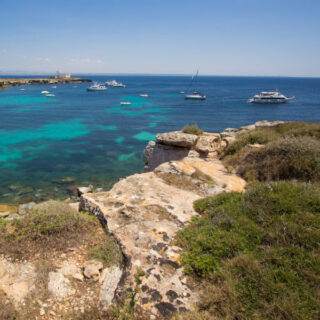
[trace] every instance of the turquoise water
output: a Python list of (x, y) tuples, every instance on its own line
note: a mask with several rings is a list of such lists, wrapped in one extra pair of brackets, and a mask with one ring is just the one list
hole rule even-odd
[[(270, 120), (291, 120), (320, 121), (320, 79), (295, 78), (231, 77), (199, 77), (199, 89), (207, 95), (207, 101), (186, 101), (179, 92), (188, 88), (190, 82), (188, 77), (147, 76), (130, 76), (116, 77), (98, 76), (91, 79), (101, 81), (114, 78), (125, 83), (127, 88), (112, 88), (103, 92), (86, 92), (87, 83), (74, 85), (70, 84), (58, 85), (56, 89), (48, 85), (13, 87), (0, 91), (0, 202), (11, 202), (16, 203), (31, 200), (41, 201), (50, 198), (68, 198), (71, 186), (92, 184), (97, 187), (110, 188), (118, 179), (143, 170), (143, 160), (142, 153), (147, 141), (155, 139), (155, 135), (159, 132), (181, 129), (185, 124), (196, 124), (204, 130), (220, 131), (227, 127), (237, 127), (265, 119)], [(246, 100), (258, 92), (277, 89), (288, 96), (295, 95), (296, 99), (287, 104), (267, 106), (248, 104)], [(47, 98), (40, 93), (43, 89), (54, 93), (55, 97)], [(130, 101), (132, 105), (121, 105), (120, 101)], [(142, 93), (146, 93), (150, 96), (146, 98), (138, 96)], [(27, 91), (19, 91), (23, 87)]]

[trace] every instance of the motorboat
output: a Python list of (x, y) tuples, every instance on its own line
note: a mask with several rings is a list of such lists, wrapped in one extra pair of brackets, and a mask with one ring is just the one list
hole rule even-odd
[(200, 100), (206, 100), (206, 96), (199, 93), (195, 91), (196, 92), (194, 92), (191, 94), (187, 94), (185, 95), (185, 99)]
[(55, 97), (55, 95), (51, 93), (48, 93), (44, 96), (49, 97)]
[(122, 83), (117, 83), (111, 86), (116, 87), (120, 87), (125, 88), (126, 86)]
[(86, 89), (88, 90), (86, 91), (102, 91), (107, 90), (107, 87), (103, 84), (95, 83)]
[[(204, 95), (196, 91), (196, 86), (198, 74), (198, 69), (196, 73), (194, 76), (192, 76), (190, 87), (193, 87), (194, 89), (193, 93), (189, 93), (185, 94), (185, 99), (196, 100), (206, 100), (206, 95)], [(187, 91), (189, 91), (188, 89)]]
[(52, 86), (53, 89), (56, 89), (58, 87), (56, 86)]
[(185, 94), (185, 92), (184, 91), (180, 91), (180, 94)]
[(22, 91), (26, 91), (25, 90), (24, 88), (22, 88), (18, 90)]
[(44, 90), (40, 92), (43, 94), (48, 94), (50, 92), (48, 91)]
[(296, 97), (295, 96), (289, 97), (287, 97), (279, 92), (278, 90), (274, 91), (267, 92), (267, 91), (262, 92), (259, 94), (254, 95), (254, 97), (248, 100), (249, 103), (266, 104), (280, 104), (285, 103), (290, 100), (292, 100)]
[(140, 94), (140, 97), (149, 97), (149, 95), (147, 94)]
[(106, 81), (105, 84), (109, 86), (113, 86), (117, 84), (118, 84), (116, 80), (108, 80), (110, 81)]
[(122, 105), (131, 105), (132, 103), (128, 101), (123, 101), (119, 103)]

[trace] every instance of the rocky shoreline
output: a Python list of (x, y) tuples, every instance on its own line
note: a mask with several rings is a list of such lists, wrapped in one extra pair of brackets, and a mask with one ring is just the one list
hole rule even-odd
[[(129, 293), (134, 294), (135, 302), (148, 314), (150, 319), (169, 319), (177, 312), (182, 313), (192, 309), (194, 305), (199, 299), (199, 288), (186, 277), (180, 261), (181, 248), (175, 246), (175, 234), (196, 215), (192, 202), (205, 196), (211, 196), (219, 193), (236, 191), (244, 192), (246, 183), (243, 179), (228, 171), (218, 157), (238, 134), (256, 128), (276, 126), (284, 122), (280, 121), (271, 122), (262, 121), (238, 129), (229, 128), (220, 133), (211, 133), (205, 132), (200, 136), (184, 133), (180, 131), (158, 134), (156, 142), (150, 140), (144, 152), (146, 159), (145, 172), (133, 175), (121, 180), (109, 191), (92, 192), (92, 189), (78, 188), (79, 201), (70, 204), (75, 209), (88, 212), (96, 216), (102, 224), (116, 240), (124, 256), (123, 264), (119, 267), (113, 267), (102, 270), (101, 265), (95, 275), (100, 287), (99, 303), (100, 309), (107, 310), (114, 302), (124, 300)], [(4, 213), (5, 208), (0, 208), (4, 219), (18, 218), (27, 213), (28, 206), (35, 206), (31, 203), (20, 207), (16, 213), (13, 208)], [(15, 270), (12, 262), (8, 262), (5, 257), (0, 257), (0, 283), (3, 283), (3, 278), (10, 270)], [(25, 280), (19, 271), (16, 278), (11, 273), (10, 278), (11, 283), (25, 283), (31, 291), (29, 274)], [(66, 299), (75, 292), (71, 289), (59, 293), (59, 299)], [(77, 273), (82, 275), (81, 270), (85, 270), (86, 265), (77, 264)], [(66, 282), (67, 274), (60, 276), (60, 269), (54, 275)], [(1, 290), (10, 292), (10, 286), (3, 285)], [(38, 311), (43, 314), (50, 315), (50, 310)], [(62, 260), (58, 263), (60, 268), (66, 262)], [(47, 282), (54, 285), (51, 278)], [(50, 316), (45, 319), (55, 318)]]
[(90, 79), (85, 79), (74, 77), (76, 78), (0, 78), (0, 90), (11, 86), (31, 85), (52, 84), (58, 84), (73, 83), (92, 82), (92, 80)]

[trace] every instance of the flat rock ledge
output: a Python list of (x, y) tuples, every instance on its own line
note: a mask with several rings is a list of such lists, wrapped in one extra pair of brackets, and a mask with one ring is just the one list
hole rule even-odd
[[(205, 196), (209, 196), (224, 192), (241, 192), (245, 190), (246, 182), (241, 178), (227, 171), (219, 158), (219, 150), (224, 149), (240, 133), (260, 127), (267, 127), (279, 125), (280, 121), (273, 122), (264, 121), (238, 129), (229, 128), (220, 133), (205, 133), (201, 138), (192, 136), (190, 140), (178, 133), (178, 143), (173, 142), (176, 132), (160, 135), (157, 142), (150, 142), (145, 151), (148, 164), (152, 163), (153, 169), (147, 172), (133, 175), (121, 180), (108, 192), (86, 193), (81, 196), (80, 203), (80, 209), (96, 215), (105, 224), (118, 243), (124, 255), (124, 265), (122, 269), (110, 270), (101, 291), (100, 302), (104, 310), (119, 298), (127, 297), (129, 293), (137, 292), (135, 297), (137, 302), (146, 312), (150, 312), (150, 319), (157, 317), (169, 319), (177, 312), (183, 313), (193, 308), (199, 297), (199, 290), (192, 285), (185, 274), (180, 259), (181, 249), (175, 245), (175, 237), (178, 231), (185, 225), (189, 223), (192, 217), (197, 215), (193, 208), (194, 201)], [(137, 275), (141, 281), (137, 290)], [(192, 145), (185, 141), (192, 141)]]

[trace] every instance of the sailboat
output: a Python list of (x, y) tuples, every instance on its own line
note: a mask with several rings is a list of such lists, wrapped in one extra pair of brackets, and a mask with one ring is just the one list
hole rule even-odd
[[(185, 97), (185, 99), (200, 100), (205, 100), (207, 96), (203, 95), (194, 89), (194, 92), (190, 94), (186, 94)], [(192, 77), (191, 85), (194, 85), (194, 88), (196, 87), (196, 82), (198, 74), (198, 70), (197, 69), (197, 73), (193, 76)]]

